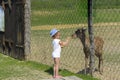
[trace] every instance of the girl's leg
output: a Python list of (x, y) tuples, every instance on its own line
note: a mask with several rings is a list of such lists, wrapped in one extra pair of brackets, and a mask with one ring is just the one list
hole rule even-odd
[(54, 77), (58, 76), (59, 66), (60, 58), (54, 58), (54, 73), (53, 77)]

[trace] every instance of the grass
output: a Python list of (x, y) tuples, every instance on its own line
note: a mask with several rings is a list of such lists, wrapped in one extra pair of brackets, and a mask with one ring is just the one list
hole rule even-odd
[(93, 12), (93, 21), (94, 23), (107, 22), (119, 22), (120, 21), (120, 17), (119, 13), (120, 9), (94, 9)]
[[(30, 77), (27, 79), (19, 79), (22, 80), (32, 80), (29, 78), (33, 78), (33, 79), (38, 80), (34, 78), (37, 78), (36, 77), (36, 76), (40, 76), (40, 74), (36, 74), (36, 72), (33, 76), (34, 71), (37, 70), (35, 71), (40, 71), (44, 73), (48, 73), (48, 74), (52, 75), (52, 71), (53, 71), (51, 67), (46, 65), (31, 61), (20, 61), (9, 57), (5, 55), (0, 54), (0, 66), (1, 64), (0, 69), (0, 80), (15, 80), (20, 78), (21, 77)], [(77, 76), (81, 78), (83, 78), (83, 80), (98, 80), (98, 79), (90, 77), (91, 76), (82, 75), (73, 73), (69, 71), (65, 70), (60, 70), (60, 74), (64, 76), (72, 76), (70, 75), (74, 76), (73, 75)], [(15, 78), (15, 79), (12, 78), (16, 77)], [(45, 76), (44, 78), (46, 78)]]
[(115, 1), (111, 0), (100, 0), (102, 1), (97, 0), (93, 0), (93, 5), (95, 6), (93, 6), (96, 10), (96, 8), (100, 9), (104, 9), (102, 8), (107, 9), (112, 9), (110, 8), (115, 9), (113, 8), (118, 9), (120, 8), (119, 2), (120, 4), (120, 0), (113, 0)]
[[(31, 17), (32, 22), (32, 26), (48, 25), (65, 24), (74, 24), (87, 23), (87, 0), (58, 0), (60, 1), (52, 0), (36, 0), (38, 1), (31, 0), (32, 4), (32, 19)], [(93, 19), (94, 23), (103, 22), (118, 22), (120, 21), (120, 17), (119, 13), (120, 9), (119, 10), (120, 6), (118, 5), (119, 1), (120, 0), (109, 0), (107, 1), (103, 0), (101, 4), (101, 1), (97, 0), (95, 1), (93, 1)]]
[[(70, 24), (77, 23), (75, 24), (82, 23), (83, 23), (87, 21), (87, 14), (86, 7), (87, 9), (86, 0), (83, 1), (83, 2), (76, 0), (64, 0), (66, 1), (62, 0), (58, 1), (54, 0), (36, 0), (38, 1), (31, 0), (32, 4), (32, 24), (33, 26), (42, 25), (47, 25), (62, 24)], [(80, 5), (84, 5), (84, 10), (83, 7), (79, 6)], [(40, 14), (35, 14), (35, 13), (39, 13)], [(47, 12), (48, 14), (45, 13)]]

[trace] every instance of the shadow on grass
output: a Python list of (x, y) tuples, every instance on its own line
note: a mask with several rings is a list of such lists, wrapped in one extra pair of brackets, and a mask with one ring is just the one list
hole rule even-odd
[(44, 71), (48, 73), (51, 75), (53, 75), (53, 68), (51, 67), (48, 69)]
[[(48, 68), (50, 69), (45, 70), (45, 72), (50, 73), (48, 74), (53, 75), (53, 67)], [(63, 70), (59, 69), (59, 73), (60, 72)]]
[[(82, 71), (77, 72), (77, 74), (85, 74), (85, 69), (80, 70)], [(86, 74), (89, 74), (90, 69), (88, 67), (86, 70)]]
[[(77, 73), (73, 73), (65, 69), (59, 69), (59, 73), (60, 75), (65, 77), (68, 76), (76, 76), (83, 79), (84, 80), (99, 80), (99, 79), (91, 77), (92, 76), (84, 75), (84, 69), (80, 71)], [(53, 76), (53, 67), (49, 67), (51, 68), (47, 68), (44, 72), (45, 72)]]
[[(77, 74), (85, 74), (85, 69), (80, 70), (82, 71), (77, 72)], [(90, 74), (90, 68), (87, 68), (86, 70), (86, 74)], [(99, 71), (97, 70), (99, 69), (95, 68), (94, 72)]]

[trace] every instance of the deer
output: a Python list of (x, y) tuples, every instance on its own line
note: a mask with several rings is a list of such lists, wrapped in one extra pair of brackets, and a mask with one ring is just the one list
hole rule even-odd
[[(72, 33), (72, 37), (75, 38), (79, 38), (81, 42), (83, 47), (83, 51), (85, 56), (85, 67), (84, 71), (85, 75), (87, 72), (87, 68), (89, 69), (89, 67), (88, 67), (90, 65), (90, 61), (89, 64), (88, 66), (88, 64), (88, 60), (90, 56), (90, 42), (89, 37), (86, 37), (86, 29), (82, 28), (78, 29), (77, 29), (73, 35)], [(103, 39), (97, 36), (94, 37), (94, 42), (95, 46), (94, 49), (95, 55), (98, 59), (99, 61), (98, 66), (98, 70), (101, 75), (103, 71), (103, 46), (104, 42)]]

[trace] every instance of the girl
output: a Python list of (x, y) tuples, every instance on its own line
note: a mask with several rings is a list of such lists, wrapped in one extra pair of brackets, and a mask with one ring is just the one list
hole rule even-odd
[(52, 29), (50, 32), (50, 36), (52, 37), (53, 41), (52, 40), (53, 49), (52, 56), (54, 60), (53, 74), (53, 78), (59, 78), (63, 77), (58, 74), (59, 69), (60, 57), (61, 51), (61, 47), (63, 47), (67, 45), (70, 39), (70, 37), (67, 38), (66, 41), (61, 41), (60, 38), (60, 34), (59, 30), (55, 29)]

